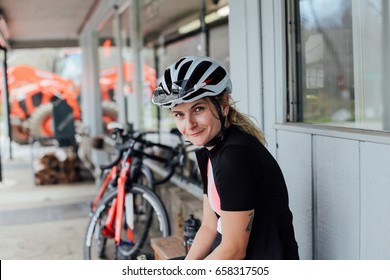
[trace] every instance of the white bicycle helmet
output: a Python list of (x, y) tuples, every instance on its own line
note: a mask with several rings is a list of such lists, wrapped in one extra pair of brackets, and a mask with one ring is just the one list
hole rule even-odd
[(231, 94), (232, 88), (232, 84), (229, 75), (222, 65), (216, 60), (208, 57), (194, 56), (184, 56), (175, 63), (168, 67), (161, 78), (158, 87), (153, 91), (152, 102), (157, 105), (164, 108), (171, 108), (178, 104), (191, 102), (204, 97), (209, 97), (216, 96), (225, 91)]

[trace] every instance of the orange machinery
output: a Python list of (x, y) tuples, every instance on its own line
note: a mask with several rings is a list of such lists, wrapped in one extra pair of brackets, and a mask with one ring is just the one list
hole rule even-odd
[[(56, 74), (48, 71), (44, 71), (27, 65), (18, 65), (20, 66), (10, 67), (7, 72), (10, 97), (10, 117), (11, 121), (12, 137), (15, 142), (22, 144), (28, 143), (30, 132), (39, 133), (43, 136), (53, 136), (51, 125), (51, 111), (46, 112), (46, 117), (35, 117), (40, 123), (29, 121), (34, 118), (34, 114), (38, 114), (37, 109), (46, 104), (53, 101), (58, 98), (65, 100), (73, 109), (75, 120), (81, 120), (81, 115), (79, 103), (80, 90), (71, 80), (67, 80)], [(115, 97), (115, 88), (118, 76), (117, 73), (117, 67), (112, 67), (101, 70), (100, 75), (100, 84), (102, 99), (110, 109), (105, 111), (103, 105), (103, 119), (104, 123), (111, 121), (116, 119), (116, 112), (112, 113)], [(134, 73), (134, 66), (128, 63), (124, 63), (123, 72), (125, 83), (125, 91), (130, 93), (133, 92), (132, 85)], [(145, 80), (148, 86), (147, 91), (150, 94), (156, 85), (156, 74), (154, 69), (145, 64), (144, 69)]]

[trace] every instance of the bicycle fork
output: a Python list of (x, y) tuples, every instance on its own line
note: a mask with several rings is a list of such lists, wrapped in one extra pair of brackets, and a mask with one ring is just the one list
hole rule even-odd
[(134, 245), (134, 236), (133, 232), (134, 226), (134, 213), (133, 194), (131, 193), (126, 194), (125, 187), (126, 180), (128, 173), (130, 169), (130, 161), (127, 161), (124, 167), (120, 172), (120, 175), (118, 179), (118, 191), (117, 198), (114, 199), (112, 204), (109, 210), (106, 222), (104, 227), (102, 231), (104, 236), (114, 238), (115, 243), (117, 246), (121, 245), (121, 238), (123, 222), (124, 209), (126, 209), (125, 218), (126, 216), (127, 232), (127, 238), (129, 243)]

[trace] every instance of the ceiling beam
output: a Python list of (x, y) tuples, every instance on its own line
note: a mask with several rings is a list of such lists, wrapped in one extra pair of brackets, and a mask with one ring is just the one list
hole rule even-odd
[(72, 47), (78, 47), (79, 45), (79, 40), (77, 39), (66, 39), (62, 40), (10, 40), (9, 42), (11, 49), (17, 49), (36, 48), (51, 48)]

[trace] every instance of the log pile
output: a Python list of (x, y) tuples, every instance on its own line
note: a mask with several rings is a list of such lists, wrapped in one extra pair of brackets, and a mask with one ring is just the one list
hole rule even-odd
[(54, 152), (49, 152), (42, 155), (34, 161), (33, 167), (34, 171), (34, 175), (35, 185), (40, 185), (67, 184), (79, 181), (79, 164), (76, 156), (73, 151), (69, 150), (62, 150)]

